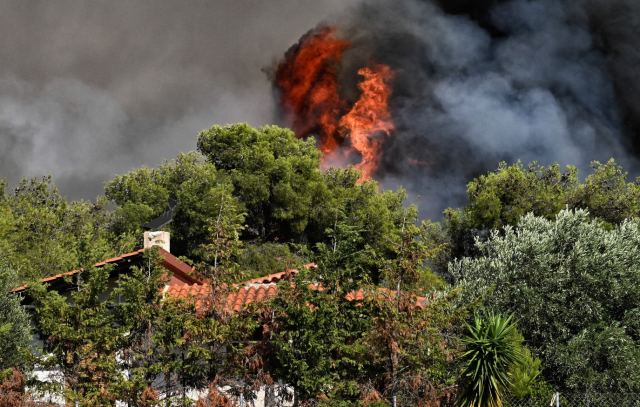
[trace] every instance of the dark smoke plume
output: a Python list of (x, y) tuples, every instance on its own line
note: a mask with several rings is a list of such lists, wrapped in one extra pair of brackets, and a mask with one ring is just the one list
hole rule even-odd
[(354, 45), (345, 52), (341, 68), (341, 81), (347, 98), (354, 97), (357, 68), (374, 63), (389, 64), (396, 72), (391, 105), (396, 126), (396, 133), (386, 139), (377, 176), (386, 186), (405, 185), (427, 215), (436, 216), (443, 207), (460, 203), (464, 194), (465, 181), (483, 171), (494, 168), (499, 160), (570, 164), (586, 169), (591, 161), (615, 158), (633, 172), (638, 171), (635, 157), (640, 125), (640, 2), (629, 0), (560, 0), (458, 1), (375, 0), (364, 3), (339, 21), (338, 29)]
[(256, 125), (280, 120), (269, 81), (260, 69), (273, 63), (306, 31), (321, 22), (334, 25), (354, 44), (345, 54), (341, 71), (344, 97), (352, 101), (357, 98), (357, 68), (377, 62), (391, 65), (395, 71), (392, 107), (396, 128), (394, 136), (385, 138), (379, 177), (385, 186), (405, 185), (427, 214), (434, 216), (444, 206), (459, 204), (467, 178), (495, 166), (499, 160), (586, 165), (592, 160), (614, 157), (636, 174), (640, 136), (640, 2), (633, 0), (351, 0), (283, 0), (276, 2), (237, 0), (195, 0), (83, 1), (5, 0), (0, 6), (0, 174), (12, 182), (20, 177), (52, 173), (64, 192), (73, 197), (91, 198), (101, 191), (101, 183), (112, 175), (143, 164), (155, 165), (179, 151), (193, 149), (196, 132), (213, 124), (246, 121)]
[(274, 122), (276, 114), (270, 83), (261, 70), (309, 28), (354, 2), (342, 0), (282, 0), (276, 1), (222, 0), (138, 0), (134, 1), (34, 0), (3, 0), (0, 6), (0, 177), (15, 182), (19, 177), (52, 174), (63, 191), (72, 197), (92, 198), (101, 191), (103, 182), (115, 174), (143, 164), (155, 165), (179, 152), (194, 149), (196, 133), (212, 124), (246, 121), (255, 125)]

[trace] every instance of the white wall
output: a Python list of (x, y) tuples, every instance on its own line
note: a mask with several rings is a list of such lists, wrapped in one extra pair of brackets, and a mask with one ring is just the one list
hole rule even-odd
[[(293, 390), (290, 386), (286, 386), (279, 384), (271, 386), (262, 386), (255, 394), (255, 399), (248, 400), (241, 397), (237, 398), (232, 395), (230, 386), (219, 387), (219, 391), (234, 401), (234, 404), (239, 407), (288, 407), (293, 405)], [(45, 402), (61, 406), (65, 405), (64, 398), (62, 394), (62, 387), (64, 382), (62, 372), (58, 370), (41, 370), (35, 369), (32, 375), (39, 381), (49, 383), (58, 387), (59, 391), (45, 392), (39, 392), (34, 389), (26, 389), (34, 395), (34, 401)], [(208, 390), (198, 390), (192, 389), (187, 392), (187, 396), (193, 400), (205, 397), (208, 393)], [(117, 402), (115, 407), (128, 407), (127, 403), (121, 402)], [(160, 396), (161, 400), (165, 396), (161, 394)]]

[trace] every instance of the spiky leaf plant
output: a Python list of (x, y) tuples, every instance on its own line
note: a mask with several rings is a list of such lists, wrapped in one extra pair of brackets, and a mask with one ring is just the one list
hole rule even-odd
[(522, 357), (522, 348), (516, 339), (516, 326), (511, 316), (505, 317), (501, 315), (490, 314), (485, 318), (476, 315), (473, 324), (467, 326), (467, 334), (463, 341), (467, 351), (462, 355), (465, 368), (461, 377), (462, 387), (457, 400), (457, 405), (465, 407), (501, 407), (503, 403), (503, 395), (510, 385), (510, 378), (509, 373), (514, 365), (521, 363)]

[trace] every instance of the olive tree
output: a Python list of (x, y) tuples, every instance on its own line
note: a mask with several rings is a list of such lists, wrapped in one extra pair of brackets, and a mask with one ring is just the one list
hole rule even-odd
[(543, 359), (544, 373), (549, 381), (568, 390), (610, 392), (640, 392), (640, 339), (637, 319), (640, 306), (640, 219), (626, 220), (614, 227), (594, 219), (584, 210), (563, 210), (552, 220), (530, 214), (523, 217), (517, 227), (507, 226), (502, 230), (494, 230), (486, 241), (475, 240), (479, 256), (475, 258), (464, 258), (450, 264), (449, 271), (464, 288), (468, 300), (481, 300), (486, 307), (504, 313), (513, 313), (529, 345)]

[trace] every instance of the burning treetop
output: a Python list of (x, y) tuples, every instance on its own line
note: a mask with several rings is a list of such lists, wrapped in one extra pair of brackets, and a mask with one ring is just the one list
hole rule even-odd
[(351, 46), (350, 41), (337, 37), (335, 28), (321, 27), (308, 33), (293, 47), (287, 53), (283, 62), (279, 65), (276, 75), (276, 83), (281, 92), (281, 101), (283, 109), (288, 116), (298, 137), (307, 137), (315, 133), (319, 136), (320, 148), (326, 156), (340, 154), (347, 155), (354, 150), (361, 155), (360, 162), (355, 166), (362, 171), (361, 180), (370, 179), (376, 169), (382, 141), (381, 134), (388, 135), (393, 131), (394, 127), (388, 105), (391, 90), (390, 82), (394, 74), (389, 66), (381, 64), (360, 68), (357, 73), (363, 78), (358, 87), (361, 92), (356, 102), (349, 108), (348, 103), (341, 95), (338, 77), (344, 52)]

